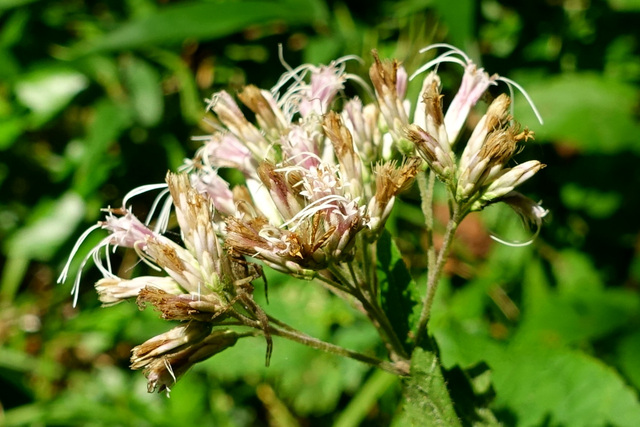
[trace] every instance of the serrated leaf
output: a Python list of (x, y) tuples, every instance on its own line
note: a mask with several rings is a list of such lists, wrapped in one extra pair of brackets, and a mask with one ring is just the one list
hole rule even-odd
[(84, 54), (92, 52), (133, 49), (146, 46), (182, 43), (185, 39), (208, 40), (236, 33), (252, 25), (259, 25), (274, 21), (279, 21), (299, 25), (309, 24), (325, 19), (319, 9), (317, 2), (294, 3), (286, 1), (252, 1), (228, 2), (185, 3), (165, 7), (150, 15), (124, 24), (118, 29), (92, 41), (83, 43), (75, 48), (78, 53)]
[(405, 345), (406, 350), (410, 350), (409, 332), (413, 330), (419, 319), (420, 299), (415, 282), (412, 278), (401, 256), (400, 252), (387, 231), (385, 231), (377, 241), (377, 269), (382, 308), (387, 315), (396, 334)]
[(517, 417), (519, 426), (537, 426), (546, 423), (550, 425), (636, 426), (640, 416), (640, 403), (637, 396), (611, 367), (584, 353), (567, 349), (545, 349), (537, 345), (513, 345), (508, 347), (502, 356), (490, 361), (494, 386), (497, 393), (496, 408), (510, 411)]
[(434, 426), (453, 427), (461, 425), (455, 412), (443, 377), (440, 369), (440, 365), (434, 353), (417, 347), (412, 356), (410, 377), (404, 380), (402, 413), (394, 421), (393, 426), (398, 427), (413, 426), (425, 427)]

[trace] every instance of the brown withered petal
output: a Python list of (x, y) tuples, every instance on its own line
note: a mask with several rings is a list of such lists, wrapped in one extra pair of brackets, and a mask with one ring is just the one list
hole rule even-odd
[(413, 180), (419, 171), (422, 163), (421, 159), (417, 157), (413, 157), (406, 159), (398, 168), (395, 161), (392, 161), (376, 165), (374, 168), (374, 173), (376, 177), (376, 191), (375, 198), (382, 206), (386, 205), (390, 199), (406, 189), (412, 184)]
[(178, 351), (188, 346), (192, 346), (202, 341), (211, 331), (211, 325), (207, 323), (194, 321), (179, 325), (168, 331), (152, 338), (133, 348), (131, 359), (131, 369), (139, 369), (145, 366), (154, 359), (170, 353)]
[(262, 121), (261, 125), (265, 125), (271, 127), (275, 127), (278, 122), (269, 104), (262, 94), (259, 88), (253, 85), (247, 85), (238, 94), (238, 98)]
[(395, 59), (393, 60), (387, 60), (381, 61), (377, 51), (373, 49), (372, 54), (374, 58), (374, 62), (369, 71), (370, 78), (377, 93), (385, 93), (385, 87), (389, 90), (395, 90), (397, 79), (397, 73), (401, 63)]
[(234, 331), (226, 330), (214, 331), (203, 339), (176, 351), (164, 354), (147, 360), (144, 365), (138, 365), (132, 369), (139, 369), (144, 367), (144, 374), (148, 380), (148, 392), (170, 390), (170, 386), (176, 382), (187, 370), (197, 363), (207, 359), (234, 345), (238, 339), (238, 335)]
[(352, 136), (348, 129), (344, 126), (340, 117), (336, 112), (332, 111), (324, 116), (323, 127), (327, 136), (332, 142), (337, 158), (341, 159), (348, 155), (352, 155), (354, 152)]
[(444, 116), (442, 106), (442, 102), (443, 96), (440, 92), (438, 81), (434, 79), (428, 86), (423, 93), (423, 101), (425, 105), (425, 112), (427, 116), (431, 116), (436, 126), (441, 126), (444, 122)]
[(416, 125), (411, 125), (405, 128), (405, 137), (415, 145), (418, 151), (425, 159), (429, 165), (431, 165), (438, 161), (435, 151), (435, 148), (438, 144), (434, 137), (427, 132)]
[(504, 164), (515, 154), (517, 146), (516, 134), (517, 130), (513, 127), (509, 127), (509, 128), (496, 130), (490, 133), (487, 138), (479, 153), (479, 159), (488, 159), (490, 165), (497, 164)]
[(493, 100), (488, 109), (486, 114), (487, 118), (486, 127), (489, 130), (493, 130), (505, 127), (512, 118), (509, 112), (509, 107), (511, 103), (510, 97), (505, 94), (500, 94), (497, 98)]
[(224, 318), (218, 315), (223, 309), (222, 302), (212, 299), (213, 295), (203, 295), (198, 298), (188, 294), (178, 295), (171, 294), (157, 288), (147, 286), (140, 291), (137, 298), (137, 303), (141, 311), (150, 303), (156, 310), (160, 312), (163, 319), (170, 320), (187, 320), (210, 321), (215, 315), (217, 320), (221, 320)]

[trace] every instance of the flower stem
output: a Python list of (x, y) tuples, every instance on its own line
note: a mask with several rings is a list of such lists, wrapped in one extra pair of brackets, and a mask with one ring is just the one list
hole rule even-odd
[(395, 332), (386, 314), (379, 305), (377, 299), (377, 295), (371, 295), (363, 293), (361, 287), (356, 283), (349, 283), (347, 275), (343, 273), (341, 266), (334, 265), (329, 267), (329, 269), (339, 281), (343, 282), (347, 279), (347, 283), (343, 283), (343, 286), (352, 288), (351, 293), (362, 305), (366, 314), (370, 319), (383, 339), (390, 353), (392, 360), (398, 357), (402, 359), (407, 359), (408, 357), (403, 344)]
[(453, 203), (452, 212), (444, 234), (442, 246), (433, 265), (430, 262), (427, 283), (427, 288), (415, 338), (415, 344), (418, 346), (426, 330), (427, 324), (430, 317), (432, 305), (434, 300), (437, 288), (442, 271), (447, 259), (455, 233), (462, 217), (460, 207), (457, 203)]
[[(393, 363), (380, 360), (376, 358), (329, 343), (307, 335), (276, 319), (269, 317), (270, 323), (269, 332), (274, 335), (280, 336), (302, 344), (315, 349), (360, 361), (379, 368), (396, 375), (404, 376), (408, 375), (408, 363), (404, 362)], [(278, 327), (272, 326), (277, 325)]]
[[(422, 211), (425, 218), (425, 223), (427, 242), (427, 253), (428, 271), (431, 271), (435, 269), (436, 261), (436, 251), (433, 239), (434, 227), (433, 194), (435, 183), (435, 174), (430, 171), (432, 170), (427, 170), (426, 174), (418, 174), (418, 181), (422, 203), (421, 204)], [(427, 180), (427, 176), (424, 175), (428, 175), (428, 183)]]

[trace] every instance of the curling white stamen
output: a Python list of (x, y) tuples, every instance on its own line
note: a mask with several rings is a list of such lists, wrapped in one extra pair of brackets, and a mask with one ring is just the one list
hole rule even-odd
[(210, 99), (205, 98), (205, 102), (207, 103), (205, 111), (208, 112), (213, 110), (219, 100), (220, 96), (218, 93), (214, 93)]
[(505, 245), (511, 247), (523, 247), (528, 246), (534, 242), (539, 234), (542, 226), (538, 224), (535, 232), (532, 237), (528, 240), (523, 242), (512, 242), (504, 240), (500, 238), (493, 234), (490, 234), (490, 238), (497, 242)]
[[(448, 47), (450, 50), (438, 56), (416, 70), (408, 79), (411, 80), (420, 74), (442, 63), (455, 63), (462, 66), (464, 68), (472, 62), (466, 54), (453, 46), (445, 44), (438, 44), (421, 50), (420, 53), (439, 47)], [(464, 61), (459, 58), (452, 56), (457, 54), (463, 57)]]
[(145, 225), (149, 225), (157, 207), (163, 197), (170, 193), (169, 189), (165, 188), (163, 191), (156, 196), (145, 221)]
[[(171, 208), (173, 204), (173, 200), (171, 197), (167, 197), (159, 214), (157, 222), (154, 228), (154, 232), (162, 234), (166, 231), (169, 223)], [(149, 222), (151, 213), (147, 219), (147, 223)]]
[[(141, 249), (137, 243), (133, 248), (140, 259), (151, 268), (156, 271), (163, 271), (160, 267), (155, 264), (155, 260), (151, 256), (144, 252), (142, 248)], [(139, 242), (142, 243), (144, 242)]]
[(83, 232), (76, 242), (72, 249), (68, 259), (58, 279), (57, 278), (57, 283), (63, 283), (67, 278), (72, 260), (82, 244), (89, 234), (95, 230), (101, 228), (101, 224), (95, 224)]
[[(533, 101), (529, 95), (523, 87), (514, 81), (508, 78), (500, 76), (496, 79), (504, 82), (508, 85), (511, 97), (513, 100), (514, 96), (512, 86), (519, 90), (528, 102), (540, 124), (543, 126), (544, 122), (540, 114)], [(510, 107), (513, 108), (513, 103)]]
[(128, 205), (128, 201), (132, 198), (143, 193), (155, 190), (162, 188), (167, 188), (167, 183), (160, 183), (158, 184), (154, 184), (144, 185), (136, 188), (128, 192), (124, 197), (122, 202), (122, 206), (125, 207)]

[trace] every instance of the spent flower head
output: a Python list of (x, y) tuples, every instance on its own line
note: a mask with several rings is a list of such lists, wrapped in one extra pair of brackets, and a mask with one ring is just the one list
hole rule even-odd
[[(222, 90), (207, 99), (207, 120), (214, 132), (196, 139), (203, 144), (192, 159), (186, 159), (181, 174), (168, 173), (165, 184), (153, 184), (135, 189), (126, 196), (121, 209), (107, 209), (107, 219), (85, 231), (74, 248), (59, 280), (64, 281), (81, 242), (93, 231), (102, 227), (110, 233), (83, 258), (80, 271), (92, 257), (104, 277), (95, 284), (100, 300), (107, 306), (134, 297), (141, 309), (150, 304), (164, 318), (181, 324), (133, 349), (132, 368), (144, 370), (150, 391), (167, 389), (192, 365), (229, 347), (244, 335), (227, 329), (228, 325), (251, 327), (267, 339), (267, 364), (271, 350), (272, 320), (253, 299), (252, 281), (262, 276), (261, 268), (244, 258), (250, 256), (279, 271), (307, 279), (317, 277), (340, 295), (353, 297), (381, 331), (393, 361), (407, 356), (402, 343), (407, 337), (397, 337), (379, 304), (375, 241), (381, 236), (399, 193), (409, 188), (417, 176), (428, 167), (447, 187), (452, 202), (465, 213), (502, 201), (539, 229), (547, 210), (513, 190), (545, 166), (535, 160), (512, 166), (512, 158), (534, 133), (513, 122), (510, 96), (500, 95), (490, 104), (461, 149), (467, 118), (489, 88), (501, 81), (523, 91), (514, 81), (487, 73), (462, 52), (448, 45), (435, 45), (422, 50), (445, 47), (446, 51), (420, 68), (414, 75), (427, 71), (414, 112), (406, 96), (409, 79), (400, 61), (382, 59), (373, 51), (374, 62), (369, 71), (372, 87), (346, 70), (350, 55), (321, 66), (307, 64), (294, 68), (289, 67), (270, 91), (246, 85), (236, 97)], [(131, 247), (143, 262), (165, 275), (120, 278), (112, 272), (109, 247)], [(464, 68), (460, 86), (446, 110), (438, 68), (443, 63), (456, 63)], [(132, 197), (150, 190), (161, 190), (146, 222), (138, 220), (127, 205)], [(236, 168), (245, 180), (232, 186), (219, 175), (220, 168)], [(181, 243), (165, 235), (172, 210), (179, 227)], [(348, 98), (343, 92), (349, 81), (364, 89), (363, 97)], [(77, 274), (73, 290), (77, 299), (81, 273)], [(157, 216), (153, 229), (149, 224)]]

